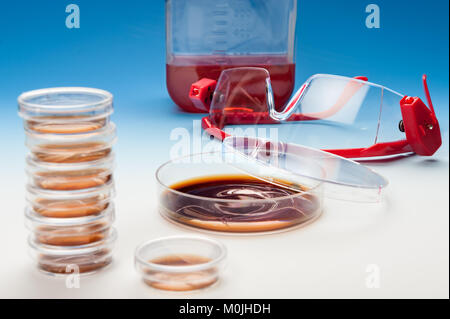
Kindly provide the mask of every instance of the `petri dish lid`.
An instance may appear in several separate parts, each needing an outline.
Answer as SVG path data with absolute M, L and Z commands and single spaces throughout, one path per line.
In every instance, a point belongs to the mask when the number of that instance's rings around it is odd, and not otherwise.
M 58 116 L 67 115 L 74 116 L 79 115 L 91 119 L 108 117 L 113 111 L 113 95 L 106 91 L 100 89 L 80 87 L 57 87 L 30 91 L 23 93 L 18 97 L 19 113 L 21 117 L 27 120 L 38 120 L 42 117 L 49 116 Z
M 379 202 L 384 188 L 388 185 L 388 181 L 383 177 L 369 168 L 354 161 L 320 150 L 291 143 L 286 143 L 259 138 L 234 136 L 228 136 L 223 143 L 225 149 L 231 150 L 238 156 L 229 163 L 241 171 L 270 183 L 296 190 L 312 187 L 319 182 L 324 184 L 324 196 L 328 198 L 358 202 Z

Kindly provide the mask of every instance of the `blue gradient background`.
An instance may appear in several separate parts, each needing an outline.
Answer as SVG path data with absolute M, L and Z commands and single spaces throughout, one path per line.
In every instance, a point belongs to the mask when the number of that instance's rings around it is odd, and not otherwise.
M 168 158 L 171 147 L 170 132 L 177 127 L 192 129 L 193 121 L 201 119 L 202 115 L 181 113 L 171 101 L 165 88 L 165 9 L 163 0 L 47 0 L 3 1 L 0 5 L 0 196 L 2 219 L 0 229 L 2 256 L 0 267 L 0 297 L 35 298 L 144 298 L 177 298 L 148 289 L 133 269 L 133 253 L 138 243 L 149 239 L 192 232 L 166 222 L 157 212 L 155 169 Z M 327 73 L 351 76 L 366 75 L 373 82 L 383 84 L 402 93 L 424 97 L 421 79 L 423 72 L 428 74 L 431 93 L 441 124 L 445 146 L 434 158 L 407 157 L 397 161 L 365 163 L 389 180 L 390 186 L 381 205 L 356 205 L 343 201 L 324 200 L 324 214 L 315 226 L 272 236 L 235 236 L 220 236 L 229 250 L 229 273 L 222 284 L 197 296 L 208 298 L 372 298 L 410 297 L 415 298 L 448 298 L 448 188 L 449 38 L 448 1 L 438 0 L 344 0 L 299 0 L 296 49 L 297 87 L 314 73 Z M 35 274 L 27 250 L 28 231 L 24 225 L 25 189 L 25 147 L 22 121 L 17 114 L 17 96 L 24 91 L 55 86 L 89 86 L 111 91 L 115 97 L 115 113 L 112 120 L 117 123 L 119 138 L 116 146 L 117 166 L 114 176 L 117 193 L 115 205 L 117 211 L 115 225 L 119 233 L 114 262 L 110 270 L 91 278 L 82 279 L 81 289 L 67 289 L 63 281 L 53 281 Z M 375 1 L 381 8 L 381 29 L 365 28 L 366 6 Z M 81 29 L 67 29 L 65 7 L 73 1 L 81 7 Z M 381 265 L 382 273 L 381 289 L 366 289 L 367 264 Z
M 2 2 L 0 12 L 0 133 L 3 162 L 22 169 L 25 152 L 23 145 L 24 136 L 21 121 L 17 115 L 16 97 L 22 92 L 33 89 L 57 86 L 81 86 L 96 87 L 111 91 L 115 96 L 115 120 L 119 129 L 118 153 L 131 155 L 122 164 L 130 171 L 146 165 L 156 164 L 168 158 L 170 145 L 169 135 L 172 128 L 181 126 L 192 128 L 192 119 L 201 119 L 200 115 L 186 114 L 179 111 L 169 98 L 165 86 L 165 16 L 164 1 L 131 0 L 127 1 L 85 0 L 76 1 L 81 11 L 81 28 L 69 30 L 65 25 L 67 1 L 42 0 L 23 2 Z M 299 1 L 296 45 L 297 87 L 313 73 L 327 73 L 351 76 L 366 75 L 373 82 L 380 83 L 406 94 L 424 97 L 421 79 L 423 72 L 428 74 L 431 93 L 442 127 L 444 143 L 448 144 L 449 76 L 449 37 L 448 2 L 440 0 L 420 1 L 401 0 L 393 1 L 376 1 L 381 10 L 381 29 L 369 29 L 365 28 L 365 7 L 370 3 L 358 0 L 342 1 L 323 0 L 315 1 Z

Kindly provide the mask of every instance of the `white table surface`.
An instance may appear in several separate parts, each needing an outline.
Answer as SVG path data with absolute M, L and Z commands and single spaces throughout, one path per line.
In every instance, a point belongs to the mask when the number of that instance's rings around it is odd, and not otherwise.
M 383 204 L 359 204 L 326 200 L 322 217 L 306 227 L 283 233 L 259 236 L 231 236 L 211 235 L 226 244 L 229 254 L 227 271 L 218 285 L 204 291 L 193 293 L 168 293 L 155 290 L 145 285 L 134 270 L 133 257 L 135 247 L 143 241 L 161 236 L 197 233 L 168 223 L 157 214 L 154 174 L 159 162 L 157 154 L 147 151 L 147 155 L 132 161 L 127 153 L 141 144 L 123 141 L 116 148 L 118 167 L 116 171 L 117 207 L 116 227 L 119 233 L 113 266 L 93 276 L 81 278 L 80 288 L 66 288 L 65 280 L 52 278 L 38 272 L 28 254 L 23 214 L 25 177 L 23 172 L 24 164 L 17 156 L 25 155 L 25 148 L 12 149 L 16 159 L 9 162 L 9 166 L 3 168 L 0 183 L 2 207 L 2 220 L 0 224 L 0 241 L 2 249 L 0 265 L 0 298 L 233 298 L 449 298 L 449 185 L 448 134 L 443 137 L 446 144 L 432 159 L 414 156 L 394 161 L 373 163 L 368 165 L 390 180 Z M 366 288 L 367 267 L 374 264 L 379 268 L 380 288 Z

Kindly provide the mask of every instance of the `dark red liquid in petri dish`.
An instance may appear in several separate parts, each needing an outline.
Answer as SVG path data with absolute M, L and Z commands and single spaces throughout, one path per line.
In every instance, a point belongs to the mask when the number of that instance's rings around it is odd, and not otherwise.
M 280 111 L 287 102 L 292 94 L 295 83 L 295 64 L 291 62 L 286 56 L 195 56 L 184 57 L 178 56 L 170 59 L 166 66 L 166 81 L 169 94 L 173 101 L 182 109 L 189 112 L 202 112 L 196 109 L 189 98 L 189 91 L 192 84 L 203 78 L 218 79 L 222 71 L 226 69 L 240 67 L 259 67 L 267 69 L 270 73 L 276 108 Z
M 302 224 L 319 216 L 321 212 L 321 203 L 318 197 L 310 193 L 301 190 L 297 191 L 279 186 L 246 175 L 238 176 L 214 176 L 189 180 L 170 187 L 180 193 L 167 191 L 162 194 L 161 205 L 164 209 L 163 213 L 172 220 L 191 226 L 216 231 L 242 233 L 272 231 L 286 228 Z

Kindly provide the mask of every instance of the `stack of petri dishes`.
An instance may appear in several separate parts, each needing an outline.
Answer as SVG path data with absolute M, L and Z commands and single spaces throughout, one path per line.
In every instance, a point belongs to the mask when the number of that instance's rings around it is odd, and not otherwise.
M 111 263 L 114 244 L 117 238 L 117 233 L 113 226 L 115 212 L 112 200 L 114 195 L 114 183 L 113 179 L 114 159 L 112 147 L 116 140 L 116 126 L 109 120 L 113 110 L 113 96 L 108 92 L 99 89 L 83 88 L 52 88 L 26 92 L 18 97 L 19 113 L 23 119 L 26 137 L 26 145 L 30 151 L 26 159 L 26 170 L 28 177 L 26 192 L 27 206 L 25 210 L 26 226 L 30 230 L 29 245 L 33 256 L 40 270 L 48 274 L 91 273 L 98 271 Z

